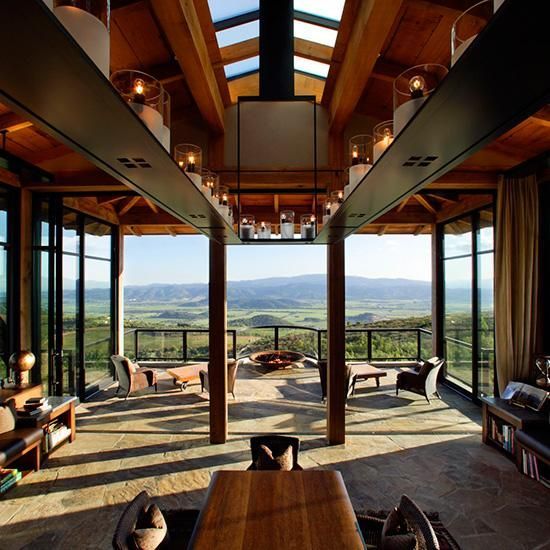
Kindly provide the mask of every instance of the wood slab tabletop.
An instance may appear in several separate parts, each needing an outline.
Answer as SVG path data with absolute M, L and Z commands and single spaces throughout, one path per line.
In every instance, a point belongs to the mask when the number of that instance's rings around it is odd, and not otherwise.
M 346 550 L 361 549 L 365 547 L 347 491 L 340 472 L 334 471 L 220 471 L 213 474 L 205 503 L 198 520 L 189 547 L 197 550 L 270 549 L 316 549 L 329 549 Z

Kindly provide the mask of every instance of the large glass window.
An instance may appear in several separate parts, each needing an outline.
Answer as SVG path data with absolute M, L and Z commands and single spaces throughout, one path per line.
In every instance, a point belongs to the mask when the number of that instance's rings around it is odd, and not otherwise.
M 493 221 L 492 208 L 488 208 L 444 224 L 443 229 L 442 263 L 444 287 L 443 334 L 443 345 L 447 368 L 447 379 L 461 388 L 477 397 L 481 395 L 492 395 L 494 390 L 494 320 L 493 297 L 494 263 L 493 244 Z
M 0 187 L 0 379 L 8 377 L 8 362 L 10 346 L 9 337 L 8 303 L 9 299 L 8 284 L 9 286 L 9 271 L 8 264 L 9 258 L 8 229 L 9 201 L 8 191 Z

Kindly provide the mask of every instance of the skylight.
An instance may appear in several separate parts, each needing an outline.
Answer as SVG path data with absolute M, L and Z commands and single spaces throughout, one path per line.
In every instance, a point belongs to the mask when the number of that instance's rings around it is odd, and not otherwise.
M 224 67 L 226 76 L 228 79 L 233 78 L 246 73 L 253 72 L 259 70 L 259 55 L 254 57 L 248 58 L 240 61 L 229 64 Z
M 329 71 L 330 65 L 308 59 L 298 56 L 294 56 L 294 70 L 311 74 L 319 77 L 326 78 Z
M 294 0 L 294 9 L 302 12 L 336 21 L 340 21 L 345 3 L 345 0 Z
M 214 23 L 248 13 L 259 9 L 259 0 L 208 0 L 208 3 L 212 17 Z
M 303 39 L 333 47 L 336 43 L 337 31 L 335 30 L 304 22 L 294 19 L 294 37 Z
M 259 19 L 251 22 L 240 25 L 223 30 L 216 33 L 218 44 L 220 48 L 244 41 L 250 39 L 259 37 Z

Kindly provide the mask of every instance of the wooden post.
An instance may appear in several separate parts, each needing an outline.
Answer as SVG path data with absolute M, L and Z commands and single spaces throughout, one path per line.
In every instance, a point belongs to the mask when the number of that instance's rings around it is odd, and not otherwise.
M 116 327 L 115 354 L 124 355 L 124 281 L 123 277 L 124 273 L 124 226 L 120 225 L 118 229 L 118 262 L 116 266 L 116 277 L 118 285 L 117 302 L 115 306 L 117 310 L 116 319 L 117 326 Z
M 210 401 L 210 440 L 212 444 L 226 443 L 228 430 L 227 382 L 227 336 L 226 332 L 227 324 L 226 277 L 226 246 L 210 239 L 210 271 L 209 294 L 209 365 L 208 370 Z
M 442 252 L 441 249 L 441 243 L 440 230 L 437 224 L 432 224 L 431 228 L 432 234 L 431 261 L 432 259 L 432 355 L 440 357 L 444 356 L 443 343 L 443 323 L 444 293 L 443 289 L 444 285 L 442 264 L 440 260 Z
M 32 309 L 31 305 L 32 297 L 32 208 L 32 193 L 26 189 L 21 189 L 20 200 L 19 232 L 20 240 L 19 270 L 20 284 L 19 323 L 19 337 L 18 342 L 20 350 L 31 350 L 32 344 Z M 38 354 L 39 350 L 34 351 Z
M 330 445 L 345 444 L 345 411 L 347 392 L 345 385 L 345 245 L 343 240 L 333 244 L 329 244 L 327 253 L 328 323 L 327 337 L 328 341 L 328 380 L 327 435 Z

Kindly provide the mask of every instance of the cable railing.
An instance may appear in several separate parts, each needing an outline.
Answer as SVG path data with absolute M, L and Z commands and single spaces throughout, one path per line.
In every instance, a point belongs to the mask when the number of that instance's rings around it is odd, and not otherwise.
M 414 361 L 432 356 L 432 331 L 421 328 L 348 328 L 346 332 L 346 359 L 358 361 Z M 313 359 L 327 359 L 327 330 L 310 327 L 303 327 L 292 325 L 266 325 L 241 329 L 227 329 L 228 356 L 236 359 L 247 356 L 257 351 L 288 349 L 299 352 Z M 163 329 L 148 328 L 136 328 L 125 331 L 125 353 L 133 356 L 136 361 L 179 362 L 198 361 L 208 361 L 208 345 L 209 329 L 189 328 Z

